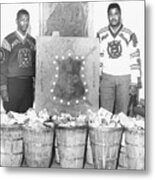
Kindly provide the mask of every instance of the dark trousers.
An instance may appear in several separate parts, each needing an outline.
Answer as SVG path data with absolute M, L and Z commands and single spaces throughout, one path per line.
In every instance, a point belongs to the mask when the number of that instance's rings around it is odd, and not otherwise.
M 120 76 L 114 76 L 106 74 L 103 74 L 101 83 L 100 88 L 100 102 L 102 107 L 108 110 L 113 113 L 116 113 L 123 112 L 126 114 L 128 109 L 129 99 L 129 93 L 130 79 L 130 75 Z
M 33 81 L 32 77 L 27 77 L 29 78 L 8 78 L 8 82 L 7 86 L 8 90 L 9 102 L 3 102 L 4 110 L 5 108 L 6 112 L 11 111 L 22 113 L 26 112 L 28 109 L 29 108 L 33 106 L 34 94 Z

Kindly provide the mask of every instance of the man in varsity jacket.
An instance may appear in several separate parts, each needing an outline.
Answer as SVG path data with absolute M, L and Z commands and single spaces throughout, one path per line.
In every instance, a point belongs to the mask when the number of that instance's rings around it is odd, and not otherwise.
M 100 69 L 101 81 L 100 88 L 101 96 L 100 103 L 101 101 L 101 106 L 114 113 L 122 112 L 127 113 L 128 106 L 129 102 L 129 91 L 133 93 L 139 85 L 138 83 L 140 79 L 140 52 L 138 47 L 138 43 L 136 35 L 130 30 L 124 27 L 122 23 L 121 16 L 121 11 L 120 6 L 116 3 L 111 3 L 108 8 L 108 13 L 109 25 L 103 28 L 96 34 L 99 39 L 100 43 L 100 56 L 101 62 Z
M 4 39 L 2 43 L 2 47 L 1 51 L 3 55 L 3 59 L 1 61 L 1 74 L 0 89 L 3 102 L 4 110 L 5 108 L 6 112 L 10 111 L 21 112 L 21 113 L 25 112 L 28 108 L 33 106 L 34 94 L 33 82 L 35 75 L 35 39 L 30 36 L 27 32 L 30 17 L 28 12 L 26 10 L 22 9 L 23 10 L 18 11 L 16 20 L 17 26 L 17 30 L 6 37 Z

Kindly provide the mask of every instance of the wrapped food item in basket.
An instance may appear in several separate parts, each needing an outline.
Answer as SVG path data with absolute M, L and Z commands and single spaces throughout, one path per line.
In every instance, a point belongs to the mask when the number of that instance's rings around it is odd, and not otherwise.
M 87 113 L 88 119 L 88 123 L 89 127 L 99 128 L 106 127 L 112 128 L 117 127 L 121 127 L 120 120 L 119 122 L 119 117 L 117 115 L 113 115 L 112 113 L 107 110 L 103 108 L 100 108 L 97 112 L 93 112 L 90 110 L 89 109 Z
M 122 112 L 118 114 L 119 120 L 120 120 L 120 124 L 125 128 L 132 129 L 138 129 L 136 130 L 141 129 L 145 129 L 145 119 L 143 117 L 139 116 L 133 117 L 129 117 L 123 113 Z

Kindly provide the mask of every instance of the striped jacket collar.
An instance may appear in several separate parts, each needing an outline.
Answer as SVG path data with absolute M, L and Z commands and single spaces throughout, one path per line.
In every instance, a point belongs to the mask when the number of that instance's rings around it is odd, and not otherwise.
M 108 27 L 110 32 L 114 38 L 116 37 L 123 27 L 123 25 L 121 23 L 120 25 L 116 30 L 115 32 L 114 29 L 109 25 Z
M 27 34 L 23 35 L 17 30 L 16 29 L 16 34 L 21 41 L 24 42 L 28 34 L 27 32 L 25 33 Z

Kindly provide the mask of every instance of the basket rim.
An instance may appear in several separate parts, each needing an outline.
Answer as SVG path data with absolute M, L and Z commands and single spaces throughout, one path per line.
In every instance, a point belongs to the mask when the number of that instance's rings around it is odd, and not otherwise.
M 4 129 L 15 129 L 22 128 L 22 125 L 20 124 L 16 124 L 8 125 L 0 124 L 0 128 L 1 130 Z
M 134 133 L 138 133 L 136 134 L 141 133 L 145 133 L 145 129 L 135 129 L 129 128 L 125 128 L 123 129 L 127 132 Z
M 109 132 L 113 131 L 111 132 L 123 130 L 123 127 L 101 127 L 103 128 L 93 127 L 89 126 L 89 130 L 101 131 L 105 132 L 104 131 Z
M 77 129 L 87 129 L 89 127 L 87 125 L 77 126 L 63 126 L 59 125 L 61 126 L 56 126 L 56 129 L 66 129 L 70 130 Z
M 54 127 L 49 127 L 45 126 L 44 128 L 35 129 L 27 126 L 24 126 L 22 127 L 24 131 L 35 132 L 46 132 L 49 131 L 47 132 L 54 130 Z

